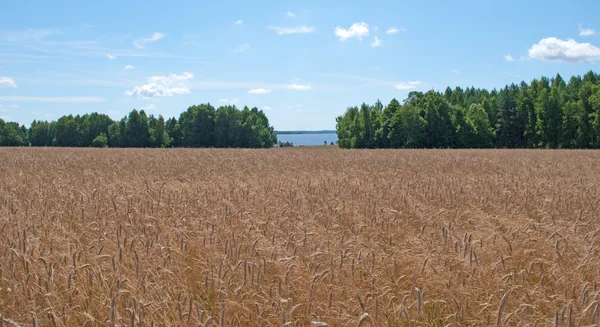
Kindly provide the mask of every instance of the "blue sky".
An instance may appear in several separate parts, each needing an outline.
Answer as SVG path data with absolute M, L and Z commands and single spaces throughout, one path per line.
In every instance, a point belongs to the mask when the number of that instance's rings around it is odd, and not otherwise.
M 0 12 L 0 117 L 28 125 L 33 120 L 54 120 L 64 114 L 105 113 L 118 120 L 135 107 L 165 117 L 177 116 L 190 105 L 209 102 L 214 105 L 229 104 L 255 106 L 264 110 L 275 129 L 335 129 L 335 119 L 349 106 L 380 101 L 387 103 L 394 97 L 402 101 L 411 90 L 443 90 L 447 86 L 498 88 L 506 84 L 560 73 L 565 78 L 598 69 L 600 57 L 600 28 L 597 17 L 599 1 L 502 1 L 219 1 L 20 1 L 5 1 Z

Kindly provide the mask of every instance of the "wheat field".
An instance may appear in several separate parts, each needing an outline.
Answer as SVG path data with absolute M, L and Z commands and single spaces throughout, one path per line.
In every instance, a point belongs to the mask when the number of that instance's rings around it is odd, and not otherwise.
M 85 149 L 21 148 L 0 151 L 0 326 L 560 326 L 587 326 L 599 324 L 600 278 L 600 151 L 463 150 L 345 150 L 321 148 L 251 150 L 229 149 Z

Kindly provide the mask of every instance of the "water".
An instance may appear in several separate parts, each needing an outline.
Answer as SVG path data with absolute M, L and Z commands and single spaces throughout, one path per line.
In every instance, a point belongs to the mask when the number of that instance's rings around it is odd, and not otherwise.
M 332 142 L 334 143 L 338 141 L 337 134 L 334 133 L 330 134 L 281 134 L 277 135 L 278 142 L 291 142 L 294 146 L 298 146 L 302 145 L 307 146 L 313 146 L 324 145 L 324 141 L 326 141 L 328 145 Z

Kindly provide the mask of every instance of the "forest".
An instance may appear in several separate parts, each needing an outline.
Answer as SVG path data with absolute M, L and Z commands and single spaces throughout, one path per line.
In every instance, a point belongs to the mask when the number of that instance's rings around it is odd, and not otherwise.
M 34 146 L 83 147 L 169 147 L 270 148 L 278 142 L 274 131 L 262 109 L 244 107 L 241 111 L 234 106 L 222 106 L 216 109 L 209 104 L 193 105 L 180 115 L 179 119 L 173 118 L 165 119 L 161 116 L 147 115 L 144 110 L 133 110 L 119 121 L 114 121 L 108 115 L 97 113 L 62 116 L 56 121 L 33 121 L 28 129 L 13 122 L 5 122 L 0 118 L 0 146 L 21 146 L 30 144 Z
M 372 106 L 363 103 L 360 107 L 349 107 L 343 115 L 336 118 L 336 128 L 340 147 L 345 148 L 550 148 L 600 148 L 600 76 L 591 71 L 582 76 L 574 76 L 567 82 L 558 74 L 552 78 L 544 77 L 525 83 L 507 85 L 501 90 L 448 88 L 443 92 L 410 92 L 402 104 L 394 98 L 385 108 L 379 100 Z

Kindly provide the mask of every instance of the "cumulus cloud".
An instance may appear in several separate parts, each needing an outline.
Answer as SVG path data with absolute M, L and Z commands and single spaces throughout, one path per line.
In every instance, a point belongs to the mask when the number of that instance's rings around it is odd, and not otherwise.
M 135 67 L 131 65 L 128 65 L 123 68 L 126 70 L 134 69 Z
M 296 90 L 302 90 L 300 91 L 306 90 L 310 90 L 312 89 L 311 85 L 307 84 L 298 84 L 292 83 L 294 84 L 285 84 L 284 83 L 283 88 L 287 89 Z
M 528 52 L 529 58 L 545 61 L 558 62 L 587 63 L 596 61 L 600 59 L 600 48 L 597 47 L 589 43 L 579 43 L 572 39 L 563 40 L 553 37 L 549 37 L 541 40 L 530 48 Z
M 402 82 L 395 85 L 395 88 L 399 90 L 410 90 L 414 89 L 423 84 L 421 81 L 409 81 L 407 82 Z
M 139 49 L 143 49 L 145 47 L 146 43 L 158 41 L 166 36 L 162 33 L 156 32 L 149 37 L 144 38 L 144 37 L 136 39 L 133 43 L 133 45 Z
M 311 26 L 301 25 L 300 26 L 292 27 L 287 27 L 269 26 L 268 28 L 277 32 L 278 35 L 297 34 L 301 34 L 314 33 L 316 32 L 316 28 Z
M 229 99 L 227 98 L 223 98 L 218 101 L 222 103 L 234 104 L 238 102 L 240 100 L 236 98 Z
M 0 87 L 4 87 L 17 88 L 17 84 L 16 83 L 13 79 L 8 77 L 4 77 L 0 76 Z
M 286 14 L 288 17 L 296 17 L 296 16 L 293 12 L 289 11 L 287 11 Z
M 13 104 L 8 107 L 12 108 L 20 108 L 20 106 L 16 104 Z
M 375 35 L 374 40 L 371 44 L 371 47 L 380 47 L 382 44 L 382 40 L 380 39 L 376 36 Z
M 117 58 L 116 56 L 112 55 L 109 53 L 107 53 L 106 56 L 108 59 L 113 60 Z
M 360 40 L 364 37 L 369 36 L 369 25 L 364 22 L 359 23 L 354 23 L 349 29 L 345 29 L 341 27 L 335 27 L 335 35 L 339 37 L 341 41 L 344 41 L 351 38 L 356 38 Z
M 389 35 L 390 34 L 396 34 L 400 32 L 405 32 L 405 29 L 403 28 L 397 29 L 399 28 L 394 27 L 390 27 L 385 33 Z
M 596 34 L 595 30 L 590 28 L 585 28 L 580 24 L 579 26 L 580 36 L 592 36 Z
M 249 44 L 247 43 L 245 44 L 244 44 L 238 48 L 233 51 L 238 52 L 239 52 L 243 53 L 248 51 L 251 48 Z
M 270 89 L 258 88 L 260 89 L 252 89 L 248 91 L 248 94 L 266 94 L 272 92 L 272 90 Z
M 268 106 L 264 106 L 263 109 L 264 110 L 270 110 L 268 111 L 272 110 L 272 108 Z
M 189 94 L 190 90 L 186 83 L 195 77 L 190 72 L 185 72 L 181 75 L 171 74 L 167 76 L 154 76 L 149 78 L 147 84 L 135 87 L 131 90 L 126 91 L 125 95 L 129 96 L 148 97 L 172 96 L 176 95 Z
M 506 54 L 505 56 L 504 54 L 504 58 L 506 62 L 513 62 L 514 60 L 514 59 L 510 54 Z
M 243 21 L 242 20 L 238 20 L 234 22 L 235 25 L 239 25 L 243 24 Z

